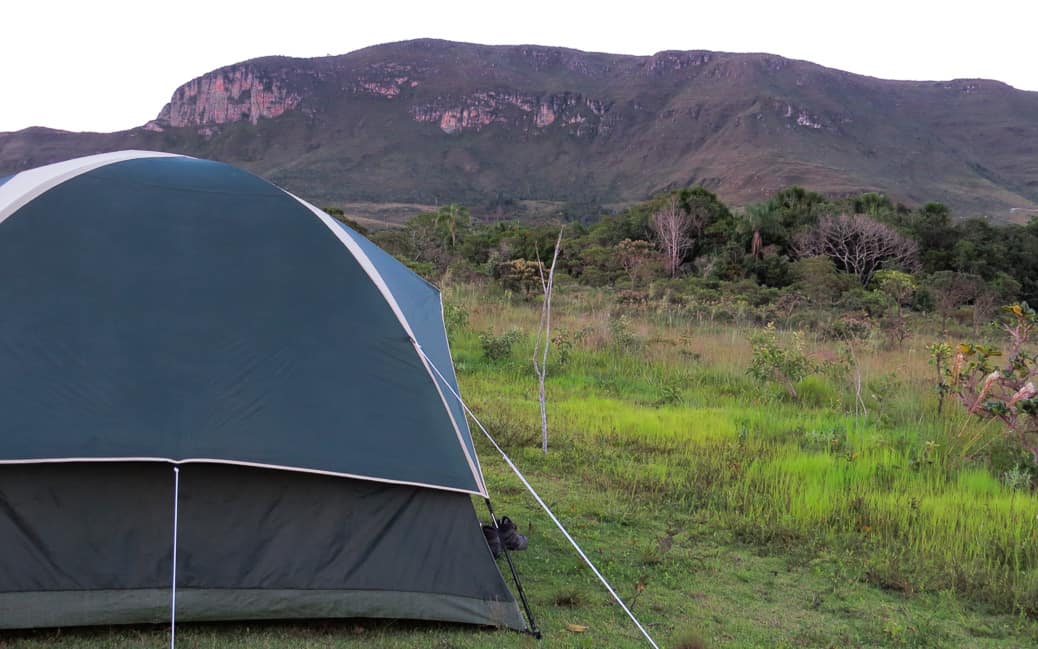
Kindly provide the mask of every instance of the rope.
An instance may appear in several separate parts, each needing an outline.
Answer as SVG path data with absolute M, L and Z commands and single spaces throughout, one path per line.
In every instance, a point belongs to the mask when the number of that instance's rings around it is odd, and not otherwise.
M 450 383 L 426 354 L 419 344 L 415 343 L 416 348 L 444 383 L 465 411 L 473 420 L 537 502 L 542 508 L 587 565 L 654 649 L 659 649 L 658 645 L 582 549 L 547 505 L 502 448 L 497 443 Z
M 173 531 L 172 559 L 171 606 L 171 620 L 170 649 L 175 649 L 175 622 L 176 600 L 176 577 L 177 555 L 178 523 L 179 495 L 179 467 L 174 466 L 174 488 Z

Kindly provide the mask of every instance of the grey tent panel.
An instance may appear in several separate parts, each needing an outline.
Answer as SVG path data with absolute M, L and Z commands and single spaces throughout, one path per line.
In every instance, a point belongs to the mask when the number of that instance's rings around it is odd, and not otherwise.
M 178 621 L 301 617 L 390 617 L 446 620 L 525 629 L 517 607 L 489 553 L 468 495 L 408 486 L 225 465 L 190 465 L 181 467 L 178 558 Z M 173 471 L 161 463 L 0 465 L 0 545 L 5 549 L 0 565 L 0 628 L 167 621 L 169 616 L 172 546 Z

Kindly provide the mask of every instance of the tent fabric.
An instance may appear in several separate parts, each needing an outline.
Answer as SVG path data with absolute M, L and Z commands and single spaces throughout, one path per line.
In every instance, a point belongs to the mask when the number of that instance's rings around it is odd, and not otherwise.
M 475 517 L 472 495 L 488 496 L 471 435 L 459 403 L 438 290 L 362 236 L 306 202 L 256 176 L 224 164 L 165 153 L 124 151 L 67 161 L 15 174 L 0 185 L 0 435 L 0 628 L 168 622 L 173 588 L 173 515 L 178 515 L 176 579 L 177 621 L 350 617 L 428 619 L 527 629 Z M 175 509 L 172 465 L 181 476 Z
M 328 227 L 295 197 L 263 180 L 228 165 L 178 156 L 123 159 L 68 178 L 27 202 L 0 223 L 0 305 L 0 412 L 0 460 L 5 461 L 128 459 L 208 460 L 297 469 L 485 494 L 469 430 L 453 399 L 447 400 L 379 288 Z M 391 285 L 402 311 L 412 316 L 415 340 L 438 365 L 450 366 L 436 290 L 350 229 Z
M 355 236 L 357 243 L 370 259 L 383 271 L 382 275 L 393 294 L 401 297 L 400 303 L 403 311 L 418 339 L 428 344 L 428 348 L 423 349 L 437 369 L 441 371 L 450 384 L 441 386 L 454 420 L 458 422 L 466 422 L 466 417 L 460 401 L 452 396 L 451 391 L 457 391 L 457 383 L 443 319 L 443 305 L 439 290 L 427 281 L 413 282 L 414 273 L 398 262 L 391 255 L 363 237 Z M 464 441 L 472 457 L 477 458 L 471 435 L 465 435 Z M 354 231 L 343 223 L 336 222 L 336 226 L 354 235 Z M 434 379 L 439 383 L 443 382 L 434 370 Z
M 401 485 L 229 465 L 199 464 L 180 468 L 177 580 L 177 620 L 184 621 L 302 617 L 378 617 L 430 619 L 525 628 L 520 613 L 490 555 L 468 495 Z M 0 629 L 78 624 L 141 623 L 169 621 L 171 584 L 173 472 L 168 465 L 156 463 L 49 463 L 0 467 L 0 537 L 5 551 L 0 559 Z

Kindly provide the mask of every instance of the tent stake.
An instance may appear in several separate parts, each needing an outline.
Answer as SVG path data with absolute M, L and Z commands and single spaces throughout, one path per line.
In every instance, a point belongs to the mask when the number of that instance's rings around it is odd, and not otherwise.
M 502 549 L 514 580 L 519 596 L 524 608 L 530 627 L 529 633 L 538 640 L 542 639 L 542 635 L 536 624 L 524 590 L 517 572 L 507 547 L 502 542 Z M 498 520 L 496 516 L 490 498 L 484 498 L 495 530 L 500 531 Z

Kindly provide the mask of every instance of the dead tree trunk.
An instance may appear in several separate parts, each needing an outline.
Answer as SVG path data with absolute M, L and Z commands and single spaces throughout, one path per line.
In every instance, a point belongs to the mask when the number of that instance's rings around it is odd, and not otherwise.
M 550 343 L 551 317 L 551 302 L 554 285 L 554 273 L 564 230 L 564 226 L 560 231 L 556 242 L 550 267 L 547 278 L 545 278 L 543 264 L 538 264 L 543 293 L 543 300 L 540 324 L 535 341 L 535 347 L 533 355 L 533 365 L 539 381 L 539 396 L 542 431 L 542 452 L 546 454 L 548 446 L 548 427 L 546 409 L 546 391 L 545 387 L 547 360 Z

